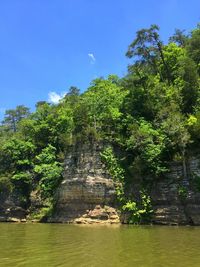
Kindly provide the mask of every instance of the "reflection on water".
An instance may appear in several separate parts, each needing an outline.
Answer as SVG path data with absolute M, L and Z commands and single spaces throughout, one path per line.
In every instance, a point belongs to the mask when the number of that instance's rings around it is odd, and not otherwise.
M 107 267 L 111 266 L 116 267 L 122 267 L 126 266 L 135 267 L 196 267 L 200 267 L 200 228 L 196 227 L 170 227 L 148 226 L 85 226 L 58 224 L 4 224 L 0 223 L 0 266 L 5 267 L 19 267 L 23 266 L 32 267 L 58 267 L 73 267 L 77 266 L 86 267 L 96 267 L 102 266 Z

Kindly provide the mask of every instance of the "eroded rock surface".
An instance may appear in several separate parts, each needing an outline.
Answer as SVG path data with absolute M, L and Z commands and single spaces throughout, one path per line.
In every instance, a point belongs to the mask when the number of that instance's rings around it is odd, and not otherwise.
M 52 222 L 64 222 L 89 223 L 100 221 L 110 222 L 115 220 L 119 223 L 119 219 L 113 218 L 112 220 L 110 213 L 106 212 L 103 207 L 106 205 L 114 209 L 116 200 L 115 199 L 115 184 L 107 172 L 104 165 L 101 160 L 100 155 L 102 149 L 101 145 L 84 145 L 75 147 L 73 152 L 69 154 L 65 161 L 64 179 L 58 189 L 56 197 L 57 201 L 55 212 L 53 216 L 48 220 Z M 116 215 L 116 213 L 112 215 Z
M 3 202 L 0 203 L 0 222 L 25 222 L 26 218 L 27 213 L 28 214 L 27 210 L 23 208 L 19 205 L 17 205 L 18 203 L 10 198 L 9 198 Z
M 120 223 L 120 220 L 119 215 L 116 210 L 115 208 L 107 206 L 102 207 L 99 205 L 98 205 L 92 210 L 87 210 L 85 214 L 84 214 L 80 217 L 74 220 L 74 223 L 79 224 L 116 224 Z
M 199 160 L 193 158 L 188 161 L 187 168 L 187 176 L 184 180 L 183 175 L 183 169 L 181 165 L 176 163 L 172 164 L 171 170 L 166 178 L 156 182 L 152 188 L 151 195 L 154 212 L 153 223 L 159 224 L 182 225 L 189 224 L 196 225 L 200 225 L 200 193 L 195 186 L 194 181 L 194 176 L 200 174 Z M 181 195 L 180 188 L 184 188 L 185 192 L 184 195 Z

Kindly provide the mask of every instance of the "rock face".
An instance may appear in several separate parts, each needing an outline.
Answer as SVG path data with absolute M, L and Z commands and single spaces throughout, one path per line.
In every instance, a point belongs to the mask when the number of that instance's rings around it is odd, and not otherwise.
M 80 217 L 74 220 L 74 223 L 79 224 L 106 224 L 104 223 L 111 224 L 116 224 L 120 223 L 120 219 L 118 214 L 115 208 L 107 206 L 102 207 L 99 205 L 98 205 L 92 210 L 87 210 L 85 214 L 84 214 Z
M 127 220 L 120 218 L 117 211 L 116 194 L 115 189 L 116 185 L 106 170 L 104 165 L 101 160 L 100 153 L 103 149 L 103 145 L 99 144 L 87 145 L 80 145 L 72 148 L 66 157 L 64 164 L 65 168 L 64 173 L 64 178 L 56 193 L 56 204 L 54 214 L 48 218 L 48 222 L 62 222 L 82 224 L 103 223 L 113 224 L 121 221 L 126 224 Z M 173 225 L 183 225 L 187 224 L 194 225 L 200 225 L 200 193 L 195 182 L 199 181 L 198 187 L 200 188 L 200 160 L 196 158 L 191 158 L 187 163 L 187 177 L 184 179 L 183 170 L 181 163 L 172 163 L 169 172 L 166 177 L 156 181 L 151 185 L 150 195 L 154 212 L 152 223 L 156 224 Z M 20 201 L 15 197 L 9 196 L 0 199 L 0 221 L 19 222 L 25 222 L 28 212 L 20 206 Z M 31 202 L 33 207 L 36 211 L 40 209 L 44 203 L 41 200 L 33 191 L 31 197 Z M 133 193 L 137 195 L 142 185 L 137 182 L 130 189 Z
M 2 201 L 0 198 L 0 222 L 25 222 L 27 213 L 27 211 L 23 208 L 20 205 L 15 199 L 9 196 L 8 197 L 5 201 Z
M 166 178 L 159 181 L 155 183 L 152 187 L 151 196 L 154 212 L 153 223 L 159 224 L 182 225 L 180 224 L 186 225 L 184 224 L 200 225 L 200 192 L 198 192 L 194 183 L 194 176 L 200 176 L 199 160 L 193 158 L 188 161 L 187 168 L 187 178 L 183 179 L 183 169 L 181 165 L 176 163 L 172 164 L 170 172 Z
M 100 153 L 103 149 L 102 145 L 95 145 L 91 146 L 85 145 L 74 147 L 65 160 L 64 180 L 58 189 L 56 197 L 57 201 L 55 212 L 53 216 L 47 221 L 51 222 L 88 223 L 120 223 L 119 215 L 116 210 L 115 185 L 113 181 L 109 176 L 100 158 Z M 167 177 L 155 181 L 150 192 L 154 214 L 151 222 L 155 224 L 174 225 L 186 225 L 184 224 L 200 225 L 200 194 L 194 185 L 194 176 L 200 176 L 199 159 L 189 159 L 187 166 L 187 178 L 183 179 L 183 169 L 181 163 L 172 163 Z M 140 185 L 135 184 L 133 190 L 139 190 Z M 125 223 L 122 217 L 122 222 Z
M 116 213 L 113 209 L 115 205 L 115 184 L 105 169 L 105 167 L 100 158 L 100 152 L 103 148 L 102 145 L 96 145 L 81 145 L 74 148 L 72 154 L 71 151 L 65 160 L 65 165 L 64 178 L 60 186 L 57 191 L 56 198 L 57 201 L 54 215 L 49 220 L 49 222 L 61 222 L 90 223 L 99 221 L 104 222 L 119 222 L 119 217 L 115 217 Z

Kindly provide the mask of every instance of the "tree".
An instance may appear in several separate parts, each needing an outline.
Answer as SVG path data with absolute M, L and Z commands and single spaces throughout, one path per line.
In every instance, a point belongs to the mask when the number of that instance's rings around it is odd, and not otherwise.
M 180 72 L 180 76 L 178 76 L 182 78 L 182 85 L 181 94 L 183 99 L 182 108 L 183 112 L 187 114 L 189 114 L 193 113 L 196 107 L 198 107 L 199 103 L 200 91 L 199 77 L 197 71 L 197 69 L 194 62 L 191 58 L 187 57 L 184 57 L 180 63 L 181 65 L 179 70 Z
M 163 45 L 159 35 L 159 27 L 156 25 L 151 25 L 151 27 L 146 29 L 142 29 L 140 30 L 136 33 L 136 37 L 132 43 L 129 46 L 126 56 L 130 58 L 136 57 L 137 58 L 136 62 L 137 62 L 141 65 L 148 65 L 152 70 L 154 74 L 158 74 L 158 63 L 160 59 L 166 71 L 167 75 L 167 79 L 169 84 L 172 82 L 170 73 L 167 65 L 165 59 L 163 52 Z
M 16 122 L 17 124 L 16 117 L 16 111 L 11 109 L 10 110 L 6 110 L 5 113 L 5 117 L 2 123 L 8 127 L 9 129 L 14 131 L 15 133 L 16 131 Z
M 3 170 L 1 171 L 5 172 L 9 169 L 10 172 L 15 172 L 19 171 L 28 170 L 32 168 L 33 161 L 35 151 L 35 147 L 32 142 L 22 140 L 16 137 L 14 137 L 7 140 L 6 140 L 0 150 L 0 165 Z
M 46 101 L 38 101 L 35 105 L 35 106 L 37 110 L 40 106 L 45 105 L 47 104 L 48 106 L 48 102 Z
M 42 150 L 40 154 L 36 156 L 36 163 L 34 169 L 35 172 L 39 181 L 40 189 L 44 198 L 52 197 L 55 192 L 55 190 L 60 182 L 62 177 L 62 169 L 61 165 L 57 162 L 56 157 L 56 148 L 50 145 L 47 146 L 47 147 Z
M 145 76 L 141 77 L 141 75 L 139 78 L 137 73 L 133 72 L 126 76 L 122 81 L 122 83 L 123 87 L 127 89 L 128 91 L 127 95 L 126 95 L 122 104 L 121 110 L 123 113 L 128 114 L 134 117 L 144 117 L 150 120 L 153 118 L 152 102 L 151 101 L 149 95 L 150 97 L 150 89 L 148 86 L 148 80 L 150 79 L 150 75 L 147 79 Z
M 136 122 L 129 126 L 129 133 L 130 131 L 129 137 L 127 140 L 127 149 L 133 152 L 135 156 L 135 160 L 139 158 L 142 163 L 142 169 L 143 175 L 145 171 L 146 171 L 156 175 L 160 175 L 167 170 L 164 164 L 163 160 L 163 156 L 166 146 L 165 142 L 166 137 L 164 133 L 160 130 L 154 128 L 152 124 L 142 119 Z
M 31 192 L 33 178 L 32 174 L 33 164 L 33 160 L 35 152 L 35 146 L 29 141 L 25 141 L 15 137 L 12 137 L 12 139 L 6 140 L 0 150 L 0 172 L 3 177 L 8 177 L 10 182 L 15 192 L 20 197 L 20 201 L 22 205 L 27 205 L 29 200 L 30 190 Z M 7 184 L 8 182 L 8 178 L 7 179 Z
M 24 118 L 28 117 L 30 114 L 29 108 L 28 108 L 23 105 L 20 105 L 15 108 L 17 109 L 10 109 L 5 111 L 5 117 L 3 121 L 3 124 L 9 127 L 12 131 L 16 132 L 17 128 L 17 124 Z
M 173 42 L 177 44 L 177 45 L 181 47 L 185 47 L 188 40 L 188 35 L 185 34 L 185 30 L 175 29 L 175 33 L 169 38 L 169 42 L 171 43 Z
M 174 85 L 176 77 L 177 78 L 180 77 L 180 73 L 179 70 L 180 66 L 180 62 L 184 57 L 186 53 L 185 49 L 181 47 L 174 43 L 169 43 L 169 44 L 164 46 L 163 49 L 163 53 L 165 60 L 166 63 L 168 67 L 168 71 L 170 72 L 170 76 L 173 83 Z M 162 76 L 165 80 L 167 77 L 168 73 L 166 73 L 166 69 L 162 62 L 160 64 L 160 71 L 162 74 Z
M 76 96 L 80 95 L 80 89 L 75 86 L 71 86 L 69 89 L 69 92 L 66 94 L 69 96 L 73 96 L 71 95 Z
M 176 104 L 172 103 L 168 106 L 165 106 L 160 112 L 158 116 L 158 121 L 160 121 L 159 125 L 158 126 L 168 138 L 168 145 L 167 143 L 168 148 L 168 152 L 172 152 L 172 157 L 168 159 L 173 160 L 173 156 L 178 153 L 180 157 L 181 157 L 183 169 L 184 178 L 188 177 L 187 176 L 186 161 L 186 154 L 188 146 L 191 142 L 191 138 L 188 130 L 186 117 L 180 112 L 179 108 Z
M 113 76 L 110 78 L 109 76 L 107 80 L 99 79 L 94 80 L 90 88 L 82 95 L 82 99 L 81 103 L 87 110 L 89 126 L 94 128 L 96 132 L 97 131 L 108 136 L 115 133 L 115 128 L 120 120 L 122 114 L 120 110 L 124 99 L 128 92 L 123 87 L 116 84 L 116 79 L 113 80 Z
M 30 109 L 27 107 L 23 105 L 20 105 L 16 107 L 16 116 L 17 122 L 18 122 L 24 118 L 28 117 L 30 114 Z
M 69 89 L 68 93 L 65 96 L 62 102 L 66 103 L 67 104 L 73 109 L 74 109 L 78 102 L 80 98 L 80 89 L 74 86 L 71 86 Z
M 199 76 L 200 74 L 200 22 L 197 26 L 197 28 L 193 30 L 191 34 L 191 38 L 189 38 L 188 43 L 186 47 L 187 50 L 189 55 L 197 65 L 198 71 Z

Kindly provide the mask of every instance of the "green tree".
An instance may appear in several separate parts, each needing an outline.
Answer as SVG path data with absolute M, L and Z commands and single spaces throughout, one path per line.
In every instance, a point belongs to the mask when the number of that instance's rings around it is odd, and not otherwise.
M 133 151 L 136 159 L 140 159 L 143 163 L 143 171 L 152 172 L 152 174 L 159 175 L 167 170 L 165 165 L 163 161 L 163 155 L 165 151 L 166 145 L 166 137 L 162 131 L 154 128 L 152 124 L 142 119 L 140 121 L 136 122 L 129 126 L 130 135 L 127 141 L 127 148 L 129 151 Z
M 193 113 L 196 108 L 199 104 L 200 90 L 199 77 L 197 71 L 197 69 L 194 62 L 191 58 L 187 57 L 186 57 L 179 63 L 181 63 L 180 70 L 180 76 L 182 79 L 181 93 L 183 101 L 182 102 L 182 109 L 184 113 L 189 114 Z
M 47 103 L 43 103 L 42 105 L 39 105 L 35 112 L 27 119 L 21 120 L 19 124 L 19 132 L 27 139 L 31 139 L 38 149 L 39 150 L 47 146 L 47 144 L 51 144 L 57 148 L 62 149 L 65 144 L 65 139 L 70 138 L 73 128 L 73 115 L 72 108 L 64 102 L 57 105 L 51 105 Z
M 8 126 L 9 129 L 15 132 L 16 132 L 17 128 L 17 126 L 18 122 L 24 118 L 28 117 L 30 114 L 29 108 L 28 108 L 23 105 L 20 105 L 15 108 L 17 109 L 10 109 L 5 111 L 5 117 L 3 121 L 3 124 L 7 126 Z
M 185 47 L 188 40 L 188 35 L 185 34 L 185 30 L 175 29 L 175 32 L 169 39 L 170 44 L 171 42 L 175 43 L 179 46 L 181 47 Z
M 56 148 L 51 145 L 48 145 L 47 147 L 42 150 L 40 154 L 36 156 L 36 163 L 34 168 L 34 172 L 36 173 L 40 188 L 43 198 L 47 198 L 52 197 L 54 193 L 62 178 L 62 171 L 63 169 L 59 163 L 56 159 Z
M 142 65 L 140 66 L 147 65 L 148 65 L 153 72 L 153 74 L 155 74 L 159 73 L 159 68 L 158 62 L 161 61 L 165 69 L 167 76 L 168 83 L 170 84 L 172 81 L 170 72 L 164 56 L 163 49 L 163 44 L 160 38 L 159 33 L 159 27 L 156 25 L 151 25 L 150 28 L 138 30 L 136 34 L 136 38 L 134 40 L 129 46 L 128 50 L 126 54 L 127 57 L 131 58 L 135 57 L 136 59 L 136 63 Z
M 15 137 L 11 139 L 6 141 L 3 145 L 0 150 L 0 165 L 3 172 L 5 172 L 9 169 L 10 172 L 14 172 L 22 170 L 27 170 L 31 168 L 32 164 L 32 160 L 34 156 L 35 150 L 35 146 L 29 141 L 24 141 Z
M 188 41 L 186 48 L 190 57 L 197 65 L 198 71 L 199 76 L 200 74 L 200 24 L 198 24 L 196 29 L 195 29 L 191 32 L 191 36 Z
M 115 133 L 115 126 L 117 126 L 122 116 L 120 109 L 125 96 L 126 96 L 127 92 L 124 88 L 116 84 L 116 79 L 114 82 L 112 76 L 107 79 L 108 80 L 98 79 L 94 80 L 91 87 L 83 95 L 81 104 L 87 109 L 87 113 L 89 125 L 91 127 L 105 135 L 111 135 Z
M 191 142 L 191 140 L 187 125 L 187 121 L 185 117 L 180 111 L 176 104 L 172 104 L 169 106 L 164 108 L 160 111 L 159 118 L 160 122 L 159 126 L 168 138 L 167 140 L 168 142 L 167 147 L 168 145 L 168 152 L 170 151 L 172 156 L 170 159 L 174 159 L 173 156 L 178 154 L 180 157 L 182 161 L 184 177 L 185 178 L 187 177 L 186 162 L 187 161 L 186 156 L 187 149 L 189 145 Z

